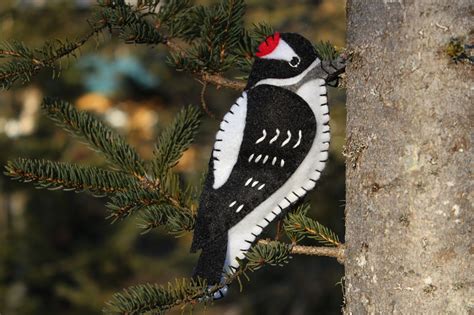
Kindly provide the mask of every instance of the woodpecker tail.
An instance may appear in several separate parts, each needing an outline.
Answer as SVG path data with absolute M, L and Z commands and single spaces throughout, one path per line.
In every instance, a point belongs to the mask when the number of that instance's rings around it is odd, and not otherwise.
M 223 274 L 223 270 L 226 256 L 227 246 L 227 237 L 220 237 L 209 244 L 207 244 L 203 247 L 199 258 L 196 266 L 193 273 L 193 277 L 199 277 L 207 280 L 208 284 L 212 285 L 220 283 Z

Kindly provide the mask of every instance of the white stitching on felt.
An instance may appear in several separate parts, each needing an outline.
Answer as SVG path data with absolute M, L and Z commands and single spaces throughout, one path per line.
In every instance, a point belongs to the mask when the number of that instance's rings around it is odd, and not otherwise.
M 291 133 L 288 129 L 287 134 L 288 136 L 286 140 L 282 143 L 281 147 L 283 147 L 290 141 L 291 137 Z
M 257 144 L 263 141 L 266 137 L 267 133 L 265 129 L 263 129 L 262 134 L 263 132 L 263 136 L 256 141 L 255 144 Z
M 294 148 L 298 147 L 300 145 L 302 137 L 302 132 L 300 129 L 298 132 L 299 137 L 297 143 L 292 147 Z
M 280 130 L 278 129 L 276 129 L 276 135 L 271 139 L 269 143 L 271 144 L 277 140 L 280 134 Z

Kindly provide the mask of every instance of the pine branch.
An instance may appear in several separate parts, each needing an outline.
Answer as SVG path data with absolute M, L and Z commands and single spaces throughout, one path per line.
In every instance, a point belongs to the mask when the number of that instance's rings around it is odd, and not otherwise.
M 322 256 L 327 257 L 331 257 L 336 258 L 339 263 L 344 264 L 345 256 L 345 248 L 344 244 L 341 244 L 336 247 L 329 247 L 325 246 L 321 247 L 310 246 L 294 245 L 290 245 L 290 254 L 299 255 Z M 259 240 L 258 243 L 261 244 L 267 244 L 270 242 L 267 240 Z
M 61 189 L 67 191 L 72 191 L 80 192 L 87 191 L 92 193 L 97 196 L 101 196 L 125 191 L 137 184 L 133 177 L 119 172 L 109 171 L 93 167 L 84 167 L 68 163 L 42 160 L 32 160 L 22 158 L 7 162 L 5 174 L 16 180 L 24 182 L 33 182 L 36 187 L 52 190 L 56 190 Z
M 117 194 L 111 198 L 110 202 L 106 205 L 110 212 L 107 218 L 112 220 L 114 222 L 125 218 L 137 211 L 154 205 L 158 205 L 166 202 L 167 200 L 162 196 L 158 190 L 151 190 L 141 187 L 136 187 L 136 188 L 125 191 L 121 193 Z
M 189 279 L 175 280 L 175 284 L 169 283 L 166 287 L 153 284 L 149 284 L 133 286 L 119 293 L 114 294 L 112 298 L 107 304 L 106 312 L 117 314 L 139 314 L 147 312 L 156 312 L 160 314 L 167 310 L 180 305 L 184 307 L 197 304 L 197 303 L 206 304 L 210 302 L 214 294 L 225 286 L 230 284 L 236 280 L 241 284 L 241 277 L 246 276 L 246 272 L 252 272 L 261 268 L 265 265 L 278 266 L 282 266 L 288 262 L 290 258 L 289 245 L 276 242 L 271 242 L 264 244 L 257 244 L 251 248 L 246 257 L 248 261 L 246 264 L 242 263 L 240 268 L 233 273 L 226 276 L 224 281 L 220 284 L 212 286 L 208 286 L 205 280 L 197 279 Z
M 154 151 L 153 169 L 153 173 L 156 178 L 163 182 L 169 173 L 169 169 L 176 165 L 181 157 L 184 151 L 187 150 L 193 141 L 200 124 L 200 115 L 199 110 L 195 107 L 189 106 L 179 112 L 172 125 L 167 128 L 161 133 Z
M 111 33 L 118 32 L 119 38 L 128 44 L 146 44 L 153 45 L 162 43 L 165 40 L 163 36 L 146 18 L 158 5 L 156 1 L 145 1 L 135 7 L 122 1 L 99 1 L 101 8 L 94 13 L 90 23 L 94 27 L 95 24 L 105 24 Z
M 146 233 L 160 226 L 164 226 L 169 233 L 179 237 L 184 235 L 185 233 L 193 230 L 195 223 L 195 216 L 191 211 L 187 211 L 183 209 L 178 209 L 169 205 L 164 204 L 160 205 L 154 205 L 146 208 L 140 213 L 139 218 L 140 223 L 139 227 L 143 229 L 143 233 Z
M 107 160 L 114 164 L 121 169 L 140 178 L 145 177 L 145 171 L 144 162 L 132 147 L 127 144 L 123 138 L 110 128 L 101 122 L 99 119 L 88 113 L 78 111 L 70 104 L 64 101 L 48 98 L 43 101 L 42 107 L 43 111 L 59 126 L 76 136 L 81 138 L 85 141 L 94 149 L 104 154 Z
M 104 29 L 106 25 L 97 25 L 97 26 L 84 37 L 73 42 L 67 41 L 63 42 L 58 40 L 54 42 L 46 42 L 42 48 L 33 50 L 28 48 L 22 43 L 15 42 L 11 43 L 5 42 L 0 45 L 0 57 L 16 57 L 13 61 L 6 63 L 0 67 L 0 88 L 9 89 L 15 82 L 20 81 L 24 84 L 30 81 L 32 77 L 45 68 L 56 69 L 55 63 L 62 58 L 69 56 L 75 56 L 76 51 L 84 45 L 90 38 Z
M 290 254 L 291 254 L 292 249 L 291 245 L 276 241 L 265 241 L 261 240 L 255 245 L 252 248 L 246 255 L 247 262 L 247 266 L 249 270 L 254 271 L 260 269 L 263 265 L 278 266 L 282 266 L 288 263 L 291 258 Z
M 175 306 L 182 304 L 186 305 L 197 300 L 206 295 L 207 282 L 199 279 L 181 279 L 167 285 L 166 287 L 155 284 L 148 284 L 133 286 L 123 290 L 123 292 L 114 294 L 112 298 L 107 304 L 107 308 L 104 312 L 115 314 L 141 314 L 149 312 L 156 312 L 161 315 L 167 310 Z
M 110 211 L 108 218 L 114 222 L 123 219 L 136 212 L 141 211 L 140 222 L 140 226 L 147 232 L 163 224 L 170 233 L 180 236 L 183 232 L 193 230 L 196 213 L 195 211 L 198 195 L 196 187 L 189 187 L 183 191 L 179 184 L 179 175 L 170 173 L 160 185 L 150 185 L 150 182 L 140 182 L 141 186 L 113 196 L 107 206 Z
M 341 244 L 336 234 L 328 228 L 322 225 L 318 222 L 306 216 L 307 212 L 309 208 L 307 205 L 303 205 L 293 213 L 289 213 L 287 217 L 284 221 L 284 228 L 285 230 L 293 241 L 296 241 L 306 237 L 317 240 L 319 242 L 328 246 L 340 246 Z
M 339 58 L 339 53 L 335 47 L 328 41 L 323 42 L 323 41 L 317 42 L 319 43 L 314 44 L 314 48 L 319 56 L 324 61 L 330 61 L 335 60 L 338 56 Z

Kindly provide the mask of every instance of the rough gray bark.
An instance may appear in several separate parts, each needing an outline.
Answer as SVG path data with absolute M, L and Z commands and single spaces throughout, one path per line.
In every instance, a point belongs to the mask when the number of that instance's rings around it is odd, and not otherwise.
M 474 251 L 472 230 L 474 221 L 472 202 L 472 138 L 471 129 L 473 118 L 472 89 L 472 65 L 451 63 L 443 49 L 452 36 L 467 36 L 472 29 L 472 1 L 394 0 L 376 1 L 348 0 L 348 48 L 354 52 L 354 58 L 347 70 L 347 83 L 348 137 L 347 152 L 346 241 L 345 314 L 474 314 Z

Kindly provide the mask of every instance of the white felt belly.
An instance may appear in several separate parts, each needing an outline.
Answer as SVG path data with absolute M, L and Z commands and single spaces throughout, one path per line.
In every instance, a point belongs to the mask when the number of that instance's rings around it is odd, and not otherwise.
M 326 95 L 326 90 L 325 81 L 321 79 L 315 79 L 304 84 L 298 89 L 297 94 L 303 98 L 311 108 L 315 117 L 317 125 L 316 135 L 311 148 L 308 154 L 298 168 L 290 177 L 285 184 L 278 189 L 271 197 L 264 201 L 228 231 L 228 243 L 226 260 L 225 265 L 225 271 L 230 272 L 239 266 L 236 258 L 243 259 L 246 251 L 250 248 L 251 244 L 267 225 L 284 209 L 291 204 L 287 201 L 295 202 L 306 194 L 306 192 L 314 188 L 316 182 L 319 178 L 320 174 L 323 169 L 328 156 L 327 150 L 330 138 L 328 122 L 329 118 L 327 104 L 327 97 L 322 95 Z
M 216 135 L 216 140 L 213 151 L 214 163 L 214 179 L 213 188 L 216 189 L 220 188 L 228 179 L 237 161 L 244 133 L 247 110 L 247 93 L 243 92 L 242 96 L 238 98 L 235 104 L 230 109 L 221 122 L 220 129 Z

